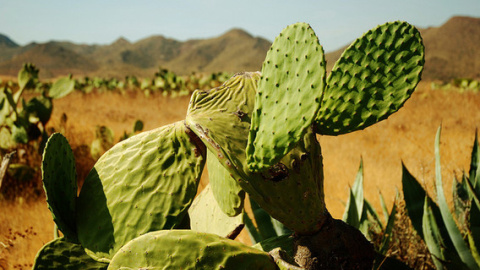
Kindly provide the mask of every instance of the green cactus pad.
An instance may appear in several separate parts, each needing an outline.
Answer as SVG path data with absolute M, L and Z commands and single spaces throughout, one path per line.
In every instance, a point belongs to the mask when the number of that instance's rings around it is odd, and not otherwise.
M 67 140 L 61 133 L 55 133 L 49 139 L 44 150 L 42 162 L 42 173 L 43 185 L 45 190 L 48 207 L 52 213 L 54 221 L 67 239 L 71 241 L 76 241 L 77 237 L 76 222 L 77 181 L 76 176 L 75 161 L 73 153 Z
M 48 243 L 37 253 L 32 270 L 64 269 L 67 270 L 103 270 L 108 268 L 108 264 L 99 262 L 96 261 L 86 254 L 85 251 L 81 245 L 69 242 L 64 238 L 58 238 Z
M 211 189 L 220 209 L 228 216 L 236 216 L 243 212 L 244 205 L 245 193 L 236 180 L 232 178 L 230 172 L 220 163 L 215 155 L 209 150 L 207 153 L 207 167 Z
M 49 96 L 52 98 L 56 99 L 64 97 L 74 91 L 75 87 L 75 82 L 70 76 L 68 77 L 64 77 L 59 79 L 52 84 L 52 86 L 49 91 Z
M 326 213 L 323 190 L 322 160 L 319 145 L 312 130 L 308 130 L 296 147 L 287 154 L 274 168 L 264 173 L 254 173 L 248 169 L 245 152 L 250 128 L 250 120 L 253 108 L 257 83 L 260 77 L 259 73 L 242 73 L 234 76 L 220 87 L 207 91 L 196 91 L 192 96 L 187 115 L 186 121 L 189 126 L 216 156 L 222 165 L 229 171 L 231 175 L 252 198 L 273 217 L 300 234 L 312 233 L 319 229 Z
M 267 253 L 242 244 L 238 242 L 217 236 L 213 234 L 203 233 L 187 230 L 171 230 L 167 231 L 160 231 L 148 233 L 133 240 L 126 244 L 113 258 L 108 268 L 109 270 L 120 269 L 201 269 L 209 270 L 222 269 L 227 269 L 231 270 L 238 269 L 277 269 L 274 261 Z
M 197 146 L 191 139 L 183 121 L 134 136 L 117 144 L 101 157 L 87 177 L 80 193 L 77 205 L 77 220 L 79 241 L 86 249 L 89 255 L 100 261 L 109 261 L 118 250 L 129 241 L 143 234 L 151 231 L 174 228 L 181 223 L 196 193 L 198 184 L 203 168 L 205 159 L 203 145 Z
M 319 108 L 323 90 L 325 86 L 326 66 L 322 48 L 312 28 L 307 23 L 296 23 L 285 28 L 275 40 L 268 52 L 262 68 L 262 77 L 258 85 L 258 89 L 255 100 L 255 108 L 253 112 L 247 148 L 247 160 L 249 168 L 253 171 L 261 171 L 272 166 L 288 153 L 303 137 L 306 131 L 310 127 Z
M 337 135 L 351 132 L 362 129 L 383 120 L 403 106 L 404 102 L 411 96 L 420 79 L 424 63 L 424 48 L 420 34 L 416 28 L 405 22 L 396 21 L 379 26 L 369 31 L 350 45 L 335 64 L 327 80 L 327 86 L 322 100 L 321 107 L 315 119 L 318 134 Z
M 215 199 L 210 185 L 207 185 L 201 193 L 196 197 L 188 211 L 190 219 L 190 228 L 195 231 L 216 234 L 223 237 L 227 237 L 238 228 L 243 225 L 243 214 L 241 213 L 233 217 L 226 215 L 219 206 Z

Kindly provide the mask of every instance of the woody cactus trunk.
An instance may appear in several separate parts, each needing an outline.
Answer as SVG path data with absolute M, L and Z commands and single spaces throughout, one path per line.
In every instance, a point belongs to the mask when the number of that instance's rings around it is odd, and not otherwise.
M 316 35 L 308 24 L 298 23 L 286 27 L 274 41 L 259 72 L 237 74 L 216 89 L 193 92 L 185 121 L 134 136 L 118 144 L 102 156 L 86 180 L 78 197 L 55 189 L 52 185 L 71 178 L 70 189 L 76 191 L 71 165 L 63 172 L 48 169 L 49 166 L 63 166 L 67 160 L 54 158 L 58 152 L 68 152 L 60 135 L 50 138 L 44 157 L 44 178 L 48 201 L 56 222 L 68 242 L 84 248 L 87 257 L 109 269 L 180 269 L 371 269 L 375 255 L 373 247 L 358 230 L 330 216 L 324 201 L 323 168 L 321 149 L 316 135 L 340 135 L 365 128 L 382 120 L 398 110 L 410 96 L 419 82 L 424 62 L 424 49 L 419 31 L 407 23 L 397 21 L 379 26 L 367 32 L 346 49 L 327 77 L 324 53 Z M 233 238 L 244 213 L 245 192 L 269 214 L 294 232 L 292 236 L 283 236 L 249 247 L 231 241 L 223 237 Z M 209 170 L 210 186 L 193 201 L 199 178 L 205 162 Z M 186 218 L 191 219 L 189 228 L 206 233 L 176 230 L 183 227 Z M 38 265 L 42 265 L 43 254 L 38 256 Z M 55 140 L 60 148 L 54 152 Z

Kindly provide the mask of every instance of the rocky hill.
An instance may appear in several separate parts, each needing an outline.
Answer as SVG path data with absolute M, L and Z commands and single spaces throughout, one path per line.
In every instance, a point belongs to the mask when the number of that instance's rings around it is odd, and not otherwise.
M 0 34 L 0 75 L 15 76 L 24 62 L 31 62 L 37 65 L 41 71 L 42 79 L 64 75 L 71 73 L 77 76 L 123 77 L 129 75 L 151 77 L 159 67 L 166 68 L 180 74 L 189 74 L 193 72 L 215 72 L 222 71 L 233 72 L 261 70 L 261 64 L 270 45 L 270 41 L 259 37 L 255 37 L 240 29 L 233 29 L 220 36 L 208 39 L 190 40 L 183 42 L 161 36 L 152 36 L 133 43 L 121 37 L 110 45 L 88 45 L 54 41 L 42 44 L 32 43 L 25 46 L 20 46 L 6 36 Z M 480 18 L 462 17 L 453 17 L 441 26 L 424 29 L 420 29 L 426 49 L 426 61 L 423 78 L 429 80 L 449 80 L 462 77 L 480 79 Z M 330 69 L 346 47 L 326 54 L 326 59 Z

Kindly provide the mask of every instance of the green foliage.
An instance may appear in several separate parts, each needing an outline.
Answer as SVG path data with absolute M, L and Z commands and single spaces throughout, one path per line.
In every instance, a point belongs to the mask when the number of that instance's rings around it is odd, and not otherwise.
M 58 238 L 48 243 L 40 250 L 36 256 L 34 264 L 32 269 L 35 270 L 63 269 L 74 270 L 106 270 L 109 264 L 98 262 L 96 261 L 86 254 L 82 246 L 81 245 L 70 242 L 64 238 Z
M 67 239 L 74 242 L 77 241 L 76 222 L 76 208 L 77 186 L 77 181 L 75 165 L 75 161 L 72 150 L 65 137 L 59 133 L 55 133 L 49 139 L 46 145 L 43 157 L 42 168 L 42 177 L 48 206 L 53 215 L 53 219 Z
M 242 229 L 244 225 L 243 222 L 243 211 L 234 216 L 230 216 L 225 213 L 215 198 L 212 190 L 211 185 L 207 185 L 197 197 L 196 197 L 188 211 L 190 219 L 190 226 L 192 230 L 196 231 L 216 234 L 223 237 L 232 239 L 238 234 L 237 230 Z
M 420 34 L 416 28 L 405 22 L 398 21 L 381 25 L 369 31 L 350 45 L 335 64 L 327 80 L 327 85 L 316 120 L 318 132 L 325 135 L 335 135 L 342 134 L 365 128 L 382 120 L 398 110 L 411 95 L 420 79 L 424 64 L 424 48 Z
M 441 173 L 440 158 L 440 140 L 441 128 L 439 128 L 435 140 L 435 169 L 436 179 L 435 183 L 437 198 L 435 203 L 414 177 L 410 174 L 405 167 L 402 181 L 406 205 L 408 213 L 414 227 L 426 243 L 437 268 L 442 269 L 446 268 L 465 269 L 480 269 L 480 257 L 478 253 L 478 225 L 479 219 L 478 210 L 480 205 L 478 199 L 479 192 L 475 189 L 479 164 L 478 141 L 475 137 L 471 161 L 470 176 L 464 175 L 462 182 L 456 182 L 454 190 L 454 203 L 456 210 L 452 213 L 446 201 Z M 425 198 L 421 202 L 419 198 Z M 467 241 L 463 238 L 467 235 Z M 462 218 L 465 213 L 466 217 Z
M 329 101 L 334 87 L 325 89 L 325 66 L 323 52 L 312 29 L 307 24 L 299 23 L 288 27 L 274 43 L 262 68 L 263 77 L 258 73 L 239 73 L 209 91 L 197 91 L 192 95 L 186 120 L 133 136 L 117 144 L 103 154 L 88 175 L 78 198 L 73 195 L 71 158 L 64 161 L 54 149 L 69 150 L 62 136 L 53 136 L 44 156 L 46 190 L 59 230 L 75 229 L 78 241 L 87 254 L 96 261 L 109 263 L 108 269 L 222 269 L 300 269 L 290 257 L 295 249 L 295 240 L 326 232 L 336 235 L 343 230 L 360 242 L 365 240 L 357 231 L 330 216 L 324 202 L 322 151 L 315 134 L 324 130 L 338 135 L 371 125 L 397 110 L 411 93 L 419 78 L 423 63 L 423 49 L 419 35 L 412 27 L 405 23 L 386 24 L 351 46 L 344 55 L 363 56 L 363 49 L 375 55 L 386 46 L 395 49 L 386 63 L 378 64 L 387 76 L 353 80 L 351 88 L 366 90 L 355 97 L 362 99 L 349 114 Z M 140 86 L 145 93 L 160 91 L 167 94 L 179 87 L 208 85 L 207 80 L 187 80 L 163 69 L 156 74 L 154 80 L 146 80 Z M 382 226 L 375 211 L 363 197 L 362 168 L 352 191 L 348 216 L 361 229 L 370 215 Z M 242 216 L 255 241 L 260 241 L 256 249 L 222 237 L 233 238 L 242 221 Z M 206 158 L 211 172 L 211 189 L 207 188 L 194 200 Z M 335 238 L 336 243 L 324 243 L 326 250 L 350 250 L 348 235 Z M 112 89 L 119 86 L 119 82 L 94 78 L 84 81 L 95 88 Z M 249 193 L 256 227 L 243 212 L 243 192 Z M 361 68 L 340 62 L 333 70 L 342 76 Z M 107 128 L 97 130 L 100 143 L 113 141 Z M 362 61 L 367 73 L 378 71 L 376 61 Z M 4 104 L 14 104 L 17 96 L 5 91 Z M 361 88 L 369 84 L 388 89 L 377 96 L 372 87 Z M 362 113 L 366 107 L 373 120 L 361 113 L 362 124 L 358 124 L 357 108 Z M 394 213 L 393 209 L 384 230 L 392 230 Z M 276 113 L 293 117 L 287 121 L 272 118 Z M 216 84 L 224 78 L 216 73 L 209 85 Z M 174 229 L 186 227 L 211 232 L 207 233 Z M 351 94 L 341 87 L 337 93 L 343 97 Z M 319 111 L 319 106 L 324 104 L 332 114 Z M 328 124 L 332 119 L 340 120 L 341 126 Z M 370 255 L 358 260 L 370 262 Z M 61 207 L 55 198 L 67 204 Z M 63 167 L 56 172 L 51 167 Z M 66 79 L 58 85 L 68 84 Z M 389 100 L 382 104 L 384 96 Z M 269 250 L 270 254 L 258 249 Z M 190 219 L 191 226 L 185 224 Z M 375 111 L 379 106 L 381 113 Z
M 160 231 L 148 233 L 133 240 L 126 244 L 114 257 L 108 269 L 203 269 L 207 270 L 214 269 L 270 269 L 275 270 L 277 267 L 274 261 L 267 253 L 232 240 L 226 239 L 213 234 L 202 233 L 186 230 L 171 230 L 167 231 Z
M 246 153 L 249 169 L 253 171 L 262 171 L 272 166 L 294 148 L 309 128 L 320 106 L 320 102 L 325 85 L 326 67 L 323 50 L 313 30 L 307 23 L 296 23 L 285 28 L 275 40 L 268 52 L 262 68 L 262 76 L 259 82 L 255 100 L 255 106 L 253 111 Z

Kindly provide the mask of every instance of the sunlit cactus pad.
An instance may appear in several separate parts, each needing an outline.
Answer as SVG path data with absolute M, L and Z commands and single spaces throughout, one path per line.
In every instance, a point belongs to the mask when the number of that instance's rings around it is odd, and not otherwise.
M 78 201 L 78 214 L 77 219 L 79 242 L 87 249 L 88 254 L 101 261 L 107 261 L 125 244 L 138 236 L 153 230 L 170 229 L 180 224 L 196 193 L 199 179 L 204 165 L 204 158 L 189 137 L 183 121 L 139 134 L 117 144 L 100 158 L 86 179 L 81 191 Z
M 307 23 L 296 23 L 285 28 L 275 40 L 268 52 L 262 68 L 262 77 L 259 83 L 255 103 L 255 108 L 252 114 L 252 119 L 247 150 L 247 160 L 249 168 L 254 171 L 260 171 L 275 164 L 301 140 L 302 136 L 310 126 L 319 108 L 326 75 L 323 50 L 312 28 Z
M 170 230 L 168 231 L 159 231 L 146 234 L 133 240 L 124 246 L 114 257 L 109 266 L 108 270 L 121 269 L 202 269 L 206 270 L 223 269 L 235 270 L 238 269 L 256 269 L 273 270 L 278 268 L 272 258 L 267 253 L 251 247 L 244 245 L 239 242 L 220 237 L 214 234 L 202 233 L 186 230 Z
M 327 86 L 322 100 L 321 107 L 316 119 L 318 133 L 326 135 L 337 135 L 363 129 L 384 119 L 398 110 L 411 95 L 420 80 L 424 62 L 424 48 L 420 34 L 416 28 L 405 22 L 398 21 L 384 24 L 369 31 L 351 44 L 334 66 L 327 80 Z

